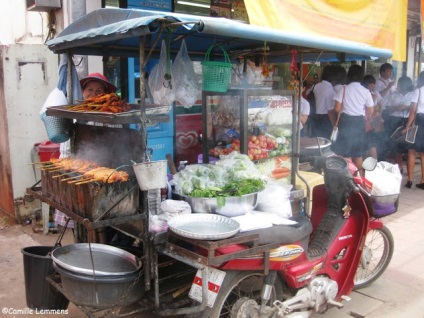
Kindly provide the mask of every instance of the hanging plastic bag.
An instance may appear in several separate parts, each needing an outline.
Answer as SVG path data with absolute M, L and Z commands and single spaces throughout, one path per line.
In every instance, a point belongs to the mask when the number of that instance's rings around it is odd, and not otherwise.
M 247 62 L 245 66 L 243 63 L 241 63 L 234 66 L 233 67 L 233 68 L 231 80 L 231 85 L 233 86 L 237 86 L 242 88 L 246 87 L 247 88 L 252 86 L 255 82 L 255 76 L 254 71 L 251 66 L 249 62 Z
M 151 93 L 155 104 L 166 105 L 172 104 L 175 100 L 175 82 L 170 65 L 170 61 L 168 57 L 166 45 L 165 41 L 163 39 L 162 43 L 161 48 L 160 58 L 158 63 L 152 70 L 149 77 L 148 84 Z
M 183 40 L 179 51 L 175 59 L 172 69 L 172 73 L 174 76 L 176 87 L 175 99 L 183 105 L 184 107 L 189 108 L 193 106 L 197 100 L 201 98 L 201 91 L 197 82 L 193 64 L 189 57 L 185 42 L 184 40 Z
M 48 96 L 40 111 L 41 118 L 45 126 L 48 137 L 50 141 L 57 143 L 62 143 L 67 141 L 70 137 L 70 132 L 71 128 L 72 120 L 68 118 L 64 118 L 53 116 L 47 116 L 46 111 L 48 107 L 57 106 L 67 105 L 68 102 L 66 97 L 63 92 L 59 88 L 55 88 Z

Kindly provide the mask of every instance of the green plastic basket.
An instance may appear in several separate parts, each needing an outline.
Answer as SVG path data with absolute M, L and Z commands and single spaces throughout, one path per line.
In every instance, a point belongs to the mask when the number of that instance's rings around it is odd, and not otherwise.
M 232 64 L 228 55 L 224 48 L 218 44 L 214 44 L 209 47 L 204 59 L 201 64 L 202 65 L 203 83 L 203 90 L 213 92 L 226 92 L 228 89 L 228 87 L 231 77 Z M 210 54 L 212 50 L 215 46 L 219 47 L 224 53 L 225 62 L 209 61 Z

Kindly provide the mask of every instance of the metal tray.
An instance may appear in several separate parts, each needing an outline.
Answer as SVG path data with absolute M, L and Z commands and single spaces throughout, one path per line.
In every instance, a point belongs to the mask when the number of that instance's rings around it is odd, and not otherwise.
M 170 230 L 179 235 L 187 238 L 203 240 L 216 240 L 228 238 L 234 235 L 239 231 L 240 227 L 239 223 L 232 219 L 227 217 L 215 214 L 186 214 L 173 217 L 168 222 L 168 226 Z
M 131 104 L 133 108 L 131 111 L 118 113 L 102 112 L 82 112 L 72 111 L 68 109 L 72 105 L 54 106 L 47 108 L 46 113 L 47 116 L 52 116 L 75 119 L 77 120 L 90 121 L 101 123 L 116 124 L 124 124 L 141 123 L 141 114 L 140 105 L 136 104 Z M 146 105 L 146 117 L 152 122 L 162 122 L 169 121 L 170 117 L 169 114 L 170 106 L 154 105 Z
M 95 271 L 94 270 L 94 275 L 105 276 L 124 275 L 132 273 L 140 269 L 141 265 L 141 261 L 134 255 L 122 249 L 103 244 L 89 243 L 78 243 L 56 248 L 52 253 L 52 258 L 53 262 L 63 268 L 75 273 L 89 275 L 93 275 L 93 269 L 91 255 L 92 254 Z M 91 254 L 90 251 L 90 245 L 91 247 Z

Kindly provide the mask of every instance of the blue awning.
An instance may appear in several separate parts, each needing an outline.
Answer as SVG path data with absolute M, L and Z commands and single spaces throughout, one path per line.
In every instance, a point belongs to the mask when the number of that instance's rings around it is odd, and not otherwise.
M 216 43 L 221 44 L 233 58 L 244 56 L 251 58 L 263 56 L 265 45 L 267 49 L 267 58 L 269 62 L 287 61 L 293 49 L 303 54 L 304 61 L 314 60 L 322 50 L 326 52 L 320 56 L 326 60 L 337 59 L 342 52 L 344 60 L 365 60 L 373 58 L 389 59 L 393 53 L 387 49 L 376 48 L 365 44 L 326 37 L 290 32 L 255 26 L 228 19 L 173 13 L 131 9 L 99 9 L 90 13 L 68 26 L 55 38 L 46 43 L 51 50 L 57 53 L 63 53 L 69 50 L 74 54 L 88 55 L 137 57 L 141 38 L 145 39 L 145 51 L 152 49 L 154 55 L 160 51 L 161 39 L 166 38 L 171 31 L 171 54 L 176 54 L 180 48 L 181 40 L 185 39 L 187 47 L 193 60 L 201 60 L 211 44 Z

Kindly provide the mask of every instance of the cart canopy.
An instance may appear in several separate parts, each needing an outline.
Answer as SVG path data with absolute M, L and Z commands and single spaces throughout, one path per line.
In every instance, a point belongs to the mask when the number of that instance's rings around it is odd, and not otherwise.
M 387 49 L 376 48 L 365 44 L 333 38 L 278 30 L 251 25 L 231 19 L 190 15 L 184 14 L 132 9 L 106 9 L 95 10 L 76 21 L 63 30 L 57 37 L 47 42 L 48 47 L 56 53 L 63 53 L 69 50 L 73 54 L 108 56 L 138 57 L 141 39 L 144 39 L 145 50 L 152 51 L 152 56 L 159 55 L 161 44 L 161 39 L 170 38 L 171 56 L 178 52 L 182 39 L 185 39 L 187 47 L 193 60 L 201 60 L 209 47 L 216 42 L 225 48 L 232 58 L 245 57 L 252 59 L 262 57 L 266 48 L 268 62 L 288 62 L 294 50 L 303 54 L 303 61 L 313 61 L 319 57 L 319 61 L 344 60 L 366 60 L 376 58 L 389 59 L 393 53 Z M 216 59 L 220 59 L 217 52 Z

